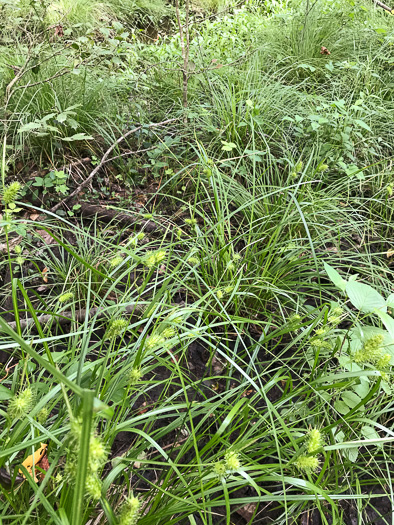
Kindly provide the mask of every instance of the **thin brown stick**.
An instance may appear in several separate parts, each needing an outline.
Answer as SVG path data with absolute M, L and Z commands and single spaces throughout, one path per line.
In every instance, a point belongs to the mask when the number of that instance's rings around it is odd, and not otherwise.
M 119 144 L 129 136 L 143 128 L 143 124 L 134 128 L 123 135 L 116 140 L 104 154 L 100 162 L 90 174 L 74 191 L 53 207 L 49 210 L 54 213 L 64 204 L 72 198 L 79 194 L 82 189 L 89 183 L 98 172 L 104 164 L 106 160 L 109 155 L 115 148 Z M 159 127 L 178 120 L 176 117 L 172 119 L 168 119 L 159 123 L 151 124 L 146 127 L 155 127 Z
M 114 157 L 112 157 L 109 159 L 105 160 L 104 164 L 111 162 L 119 158 L 135 154 L 143 153 L 149 151 L 153 150 L 158 146 L 151 146 L 153 147 L 146 148 L 139 150 L 131 151 L 127 151 Z
M 383 3 L 378 0 L 372 0 L 376 5 L 382 8 L 388 12 L 392 14 L 394 14 L 394 9 L 390 8 L 390 7 Z
M 71 311 L 65 311 L 58 314 L 58 317 L 54 314 L 48 314 L 42 315 L 37 318 L 39 324 L 42 326 L 51 321 L 53 321 L 61 325 L 65 325 L 74 322 L 83 322 L 86 317 L 91 318 L 95 316 L 98 318 L 102 318 L 108 315 L 108 309 L 101 307 L 98 307 L 87 310 L 85 309 L 77 310 L 74 315 Z M 135 313 L 141 313 L 142 307 L 143 306 L 136 304 L 127 305 L 122 313 L 131 315 Z M 34 318 L 28 318 L 26 319 L 21 319 L 20 324 L 21 330 L 35 324 Z M 17 326 L 16 322 L 8 322 L 8 325 L 11 329 L 16 330 Z
M 152 232 L 158 230 L 163 230 L 167 229 L 163 225 L 157 224 L 153 221 L 144 219 L 136 214 L 132 215 L 127 213 L 99 205 L 95 205 L 84 202 L 82 202 L 78 211 L 78 213 L 86 217 L 97 217 L 97 219 L 107 222 L 115 221 L 126 226 L 140 225 L 143 226 L 144 230 L 148 232 Z

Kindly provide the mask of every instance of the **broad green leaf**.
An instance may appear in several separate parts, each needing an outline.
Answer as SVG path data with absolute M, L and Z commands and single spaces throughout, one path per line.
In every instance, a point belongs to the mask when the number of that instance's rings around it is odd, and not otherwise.
M 343 279 L 337 271 L 325 262 L 324 263 L 324 267 L 328 276 L 333 283 L 336 287 L 345 292 L 347 281 Z
M 343 401 L 339 400 L 337 400 L 336 402 L 335 400 L 334 406 L 335 410 L 341 414 L 344 415 L 348 413 L 350 409 L 349 408 Z
M 41 124 L 37 122 L 31 122 L 24 125 L 19 128 L 18 133 L 21 133 L 25 132 L 30 131 L 41 128 Z
M 92 140 L 93 138 L 93 137 L 84 133 L 78 133 L 70 137 L 65 137 L 60 140 L 71 142 L 71 141 L 86 140 Z
M 357 119 L 354 122 L 359 126 L 363 128 L 368 131 L 371 131 L 371 129 L 364 121 Z
M 361 429 L 361 433 L 366 439 L 371 440 L 375 440 L 380 439 L 380 437 L 376 430 L 372 427 L 368 425 L 364 425 Z
M 394 308 L 394 293 L 393 293 L 389 295 L 386 301 L 387 306 L 393 308 Z
M 377 309 L 384 312 L 387 310 L 386 302 L 382 295 L 377 292 L 374 288 L 366 284 L 355 281 L 346 283 L 346 292 L 353 306 L 364 313 L 370 313 Z
M 394 339 L 394 319 L 387 313 L 380 310 L 375 310 L 375 312 L 381 319 L 384 325 L 392 338 Z
M 0 401 L 8 400 L 9 399 L 13 397 L 11 390 L 4 386 L 5 385 L 0 385 Z
M 346 448 L 342 450 L 342 454 L 350 461 L 354 463 L 357 460 L 358 456 L 358 447 L 353 447 L 351 448 Z
M 66 121 L 68 116 L 67 113 L 61 113 L 58 115 L 57 116 L 56 120 L 60 123 L 64 123 Z
M 350 391 L 344 391 L 342 395 L 342 399 L 347 406 L 351 409 L 361 402 L 361 398 L 354 392 Z
M 366 397 L 369 391 L 369 381 L 362 380 L 361 382 L 360 380 L 360 384 L 354 386 L 353 388 L 356 393 L 362 398 Z

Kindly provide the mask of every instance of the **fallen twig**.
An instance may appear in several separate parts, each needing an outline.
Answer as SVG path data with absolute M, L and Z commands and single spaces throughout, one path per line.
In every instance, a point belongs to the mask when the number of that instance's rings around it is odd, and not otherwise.
M 376 5 L 382 8 L 392 14 L 394 14 L 394 9 L 391 8 L 385 4 L 378 0 L 372 0 Z
M 51 321 L 55 321 L 60 325 L 65 325 L 74 322 L 80 322 L 84 321 L 86 317 L 91 318 L 95 316 L 99 318 L 105 317 L 108 313 L 108 308 L 97 307 L 87 310 L 85 309 L 77 310 L 74 315 L 71 311 L 65 311 L 58 314 L 46 314 L 42 315 L 37 318 L 39 324 L 42 326 Z M 142 313 L 141 312 L 144 306 L 136 304 L 127 305 L 124 309 L 124 314 Z M 34 318 L 28 318 L 26 319 L 20 319 L 20 324 L 21 330 L 35 324 Z M 14 321 L 7 324 L 12 330 L 16 330 L 18 324 Z
M 98 172 L 104 164 L 107 158 L 114 148 L 129 136 L 143 128 L 145 126 L 141 125 L 127 132 L 116 140 L 111 146 L 104 154 L 100 162 L 89 175 L 74 191 L 53 207 L 49 210 L 54 213 L 64 204 L 72 198 L 79 194 L 82 189 L 89 183 Z M 177 118 L 172 118 L 158 123 L 147 125 L 148 128 L 154 127 L 158 127 L 163 126 L 171 122 L 178 120 Z
M 151 232 L 160 229 L 165 229 L 163 225 L 158 224 L 153 221 L 144 219 L 136 215 L 132 215 L 102 206 L 98 205 L 93 205 L 85 202 L 81 202 L 78 212 L 84 216 L 89 217 L 97 216 L 97 218 L 106 222 L 117 221 L 124 225 L 130 226 L 132 225 L 139 224 L 143 226 L 146 231 Z

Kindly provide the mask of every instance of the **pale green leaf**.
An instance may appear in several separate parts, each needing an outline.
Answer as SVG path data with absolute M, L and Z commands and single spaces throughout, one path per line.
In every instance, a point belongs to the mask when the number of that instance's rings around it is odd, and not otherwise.
M 341 290 L 345 292 L 347 281 L 343 279 L 337 271 L 324 261 L 324 267 L 328 276 L 335 286 Z
M 66 137 L 62 138 L 63 141 L 67 141 L 69 142 L 73 141 L 86 140 L 92 140 L 93 138 L 93 137 L 84 133 L 78 133 L 70 137 Z
M 360 403 L 361 399 L 355 392 L 349 391 L 345 391 L 342 395 L 342 399 L 347 406 L 351 409 L 355 407 L 356 405 Z
M 377 309 L 386 312 L 387 309 L 385 300 L 382 295 L 377 292 L 374 288 L 366 284 L 355 281 L 346 283 L 346 291 L 353 306 L 364 313 L 370 313 Z
M 0 385 L 0 401 L 8 400 L 9 399 L 13 397 L 12 392 L 8 388 L 3 385 Z

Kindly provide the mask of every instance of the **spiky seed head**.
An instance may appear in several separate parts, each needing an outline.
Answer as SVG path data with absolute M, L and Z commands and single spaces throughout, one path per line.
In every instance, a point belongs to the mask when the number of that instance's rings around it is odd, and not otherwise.
M 114 268 L 118 266 L 123 262 L 123 258 L 121 255 L 117 255 L 109 261 L 109 266 L 112 268 Z
M 300 470 L 307 472 L 316 471 L 319 467 L 319 462 L 320 464 L 318 457 L 314 456 L 312 456 L 300 455 L 294 463 L 295 466 Z
M 145 349 L 148 351 L 152 350 L 158 347 L 160 347 L 164 345 L 165 341 L 164 337 L 160 334 L 153 334 L 146 340 L 145 345 Z
M 225 463 L 223 461 L 219 461 L 213 464 L 213 471 L 216 476 L 220 479 L 224 477 L 225 476 L 227 471 Z
M 379 359 L 376 365 L 379 370 L 381 370 L 386 368 L 389 366 L 391 359 L 391 354 L 386 353 Z
M 89 452 L 89 467 L 92 473 L 96 473 L 103 465 L 106 462 L 108 453 L 104 444 L 100 437 L 94 435 L 90 437 Z
M 129 374 L 129 383 L 130 385 L 134 385 L 138 383 L 142 377 L 143 374 L 142 373 L 141 369 L 137 368 L 132 368 Z
M 323 439 L 320 431 L 316 428 L 314 428 L 309 432 L 307 449 L 309 453 L 313 454 L 317 452 L 323 445 Z
M 16 199 L 21 188 L 21 186 L 19 182 L 15 181 L 5 188 L 3 195 L 3 199 L 2 199 L 5 205 L 13 204 Z
M 119 525 L 136 525 L 140 516 L 141 508 L 141 503 L 138 497 L 131 495 L 124 503 L 122 506 L 119 517 Z
M 74 294 L 71 292 L 67 292 L 63 294 L 58 298 L 58 302 L 61 303 L 65 303 L 70 301 L 74 298 Z
M 193 256 L 189 258 L 187 262 L 191 265 L 194 266 L 198 265 L 200 261 L 199 260 L 197 257 L 193 257 Z
M 102 486 L 101 482 L 96 475 L 92 474 L 89 474 L 86 479 L 85 485 L 85 489 L 88 495 L 95 501 L 99 500 L 101 496 Z
M 225 455 L 225 465 L 227 470 L 231 471 L 235 471 L 239 469 L 241 465 L 241 464 L 238 453 L 234 451 L 228 451 Z
M 18 419 L 22 418 L 30 412 L 33 408 L 35 401 L 36 396 L 32 389 L 33 388 L 28 387 L 16 395 L 9 401 L 8 410 L 8 414 L 11 420 Z
M 300 161 L 298 161 L 294 168 L 294 171 L 297 173 L 301 172 L 303 168 L 303 163 L 300 159 Z
M 37 416 L 37 420 L 40 424 L 44 424 L 47 420 L 49 416 L 49 410 L 45 407 L 43 407 L 40 411 Z
M 161 335 L 166 339 L 169 339 L 173 337 L 176 333 L 176 330 L 172 327 L 167 327 L 162 331 Z
M 70 420 L 70 431 L 71 435 L 75 441 L 79 442 L 81 438 L 82 432 L 82 419 L 81 417 L 77 417 Z
M 106 334 L 106 339 L 114 339 L 119 336 L 125 331 L 129 324 L 127 319 L 122 318 L 118 318 L 111 321 Z
M 147 253 L 146 251 L 145 257 L 143 262 L 145 266 L 149 267 L 147 268 L 152 268 L 155 266 L 156 260 L 155 255 L 153 251 L 148 251 Z
M 159 250 L 155 255 L 155 264 L 159 264 L 161 262 L 166 258 L 167 254 L 165 250 Z

